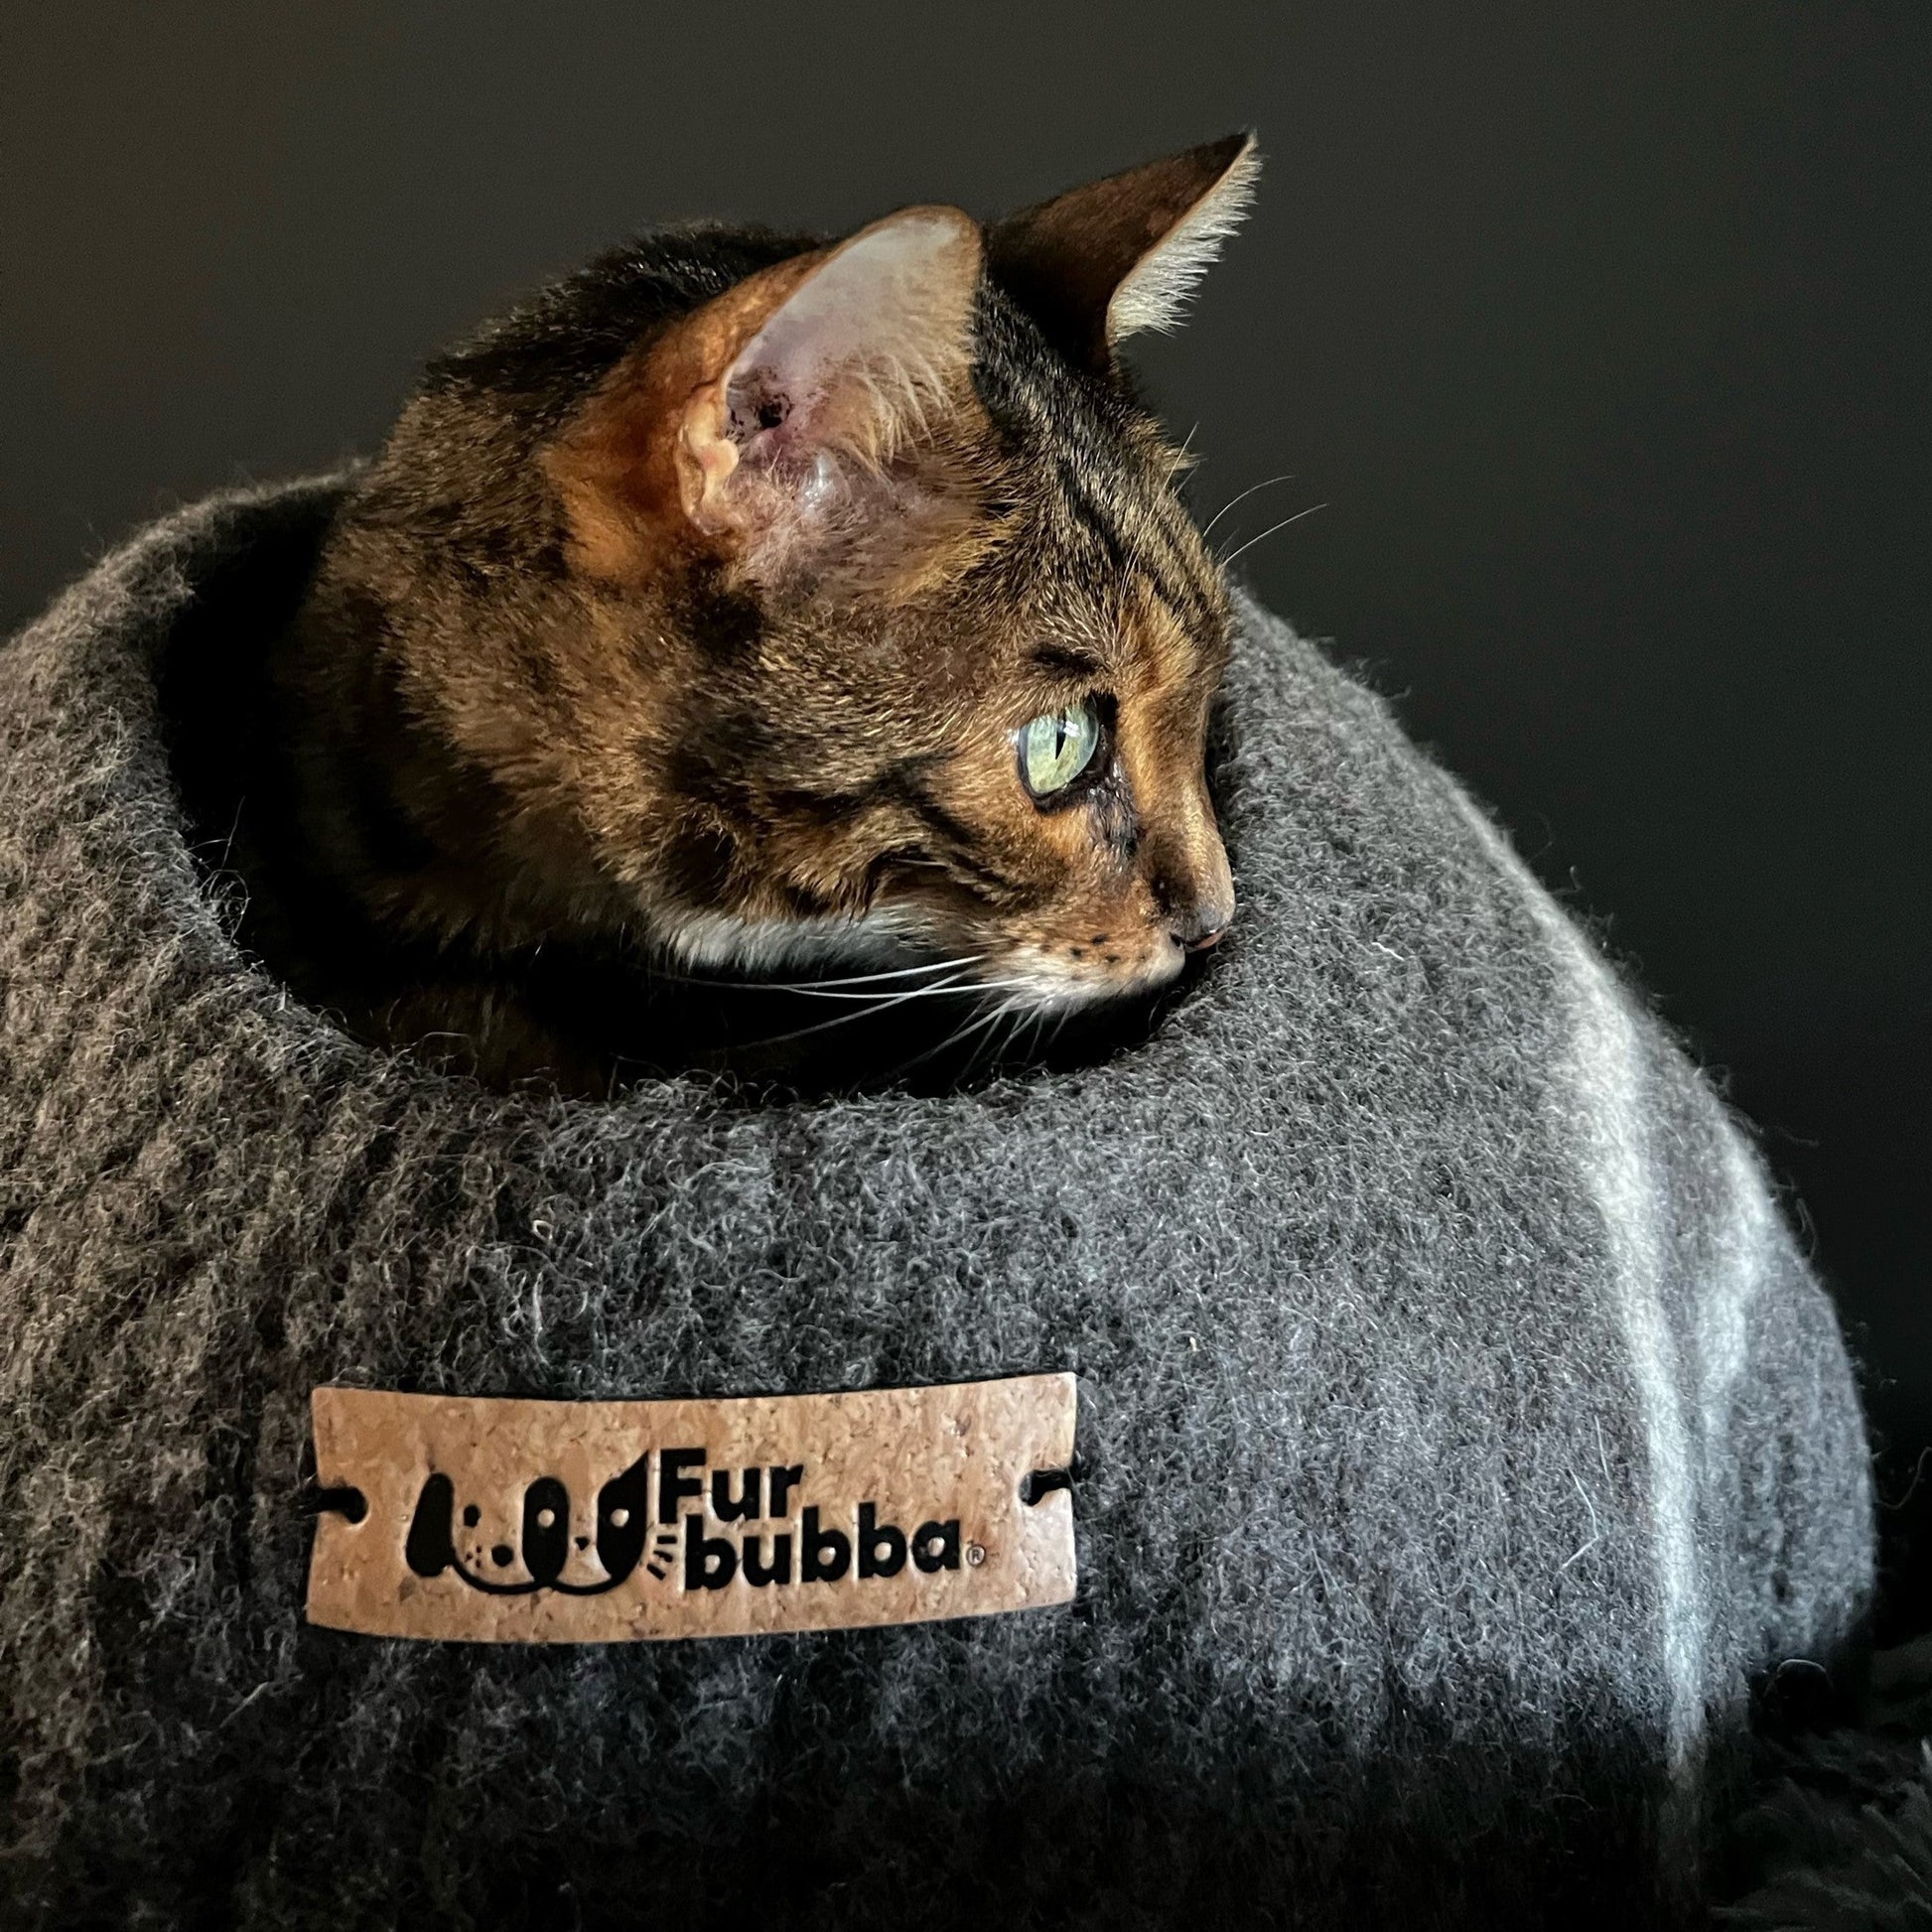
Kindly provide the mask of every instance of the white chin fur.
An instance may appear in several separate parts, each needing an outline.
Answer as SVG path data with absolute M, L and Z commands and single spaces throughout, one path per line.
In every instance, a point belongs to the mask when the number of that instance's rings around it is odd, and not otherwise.
M 666 949 L 680 964 L 763 974 L 782 969 L 888 965 L 911 958 L 920 949 L 901 918 L 889 910 L 854 919 L 838 918 L 754 921 L 726 913 L 689 913 L 662 935 Z
M 1157 954 L 1142 969 L 1127 977 L 1087 975 L 1039 949 L 1027 945 L 988 960 L 980 969 L 992 989 L 1034 1012 L 1063 1013 L 1108 1000 L 1150 993 L 1178 976 L 1183 962 L 1178 949 L 1171 948 Z
M 931 940 L 901 908 L 888 908 L 854 919 L 840 918 L 753 921 L 722 913 L 689 913 L 663 938 L 667 950 L 681 965 L 764 976 L 781 970 L 872 969 L 913 965 L 939 957 Z M 1127 977 L 1084 972 L 1040 948 L 1023 946 L 1004 952 L 993 950 L 958 975 L 959 992 L 978 990 L 1030 1012 L 1059 1014 L 1111 999 L 1153 992 L 1178 975 L 1182 962 L 1178 949 L 1162 949 L 1139 971 Z

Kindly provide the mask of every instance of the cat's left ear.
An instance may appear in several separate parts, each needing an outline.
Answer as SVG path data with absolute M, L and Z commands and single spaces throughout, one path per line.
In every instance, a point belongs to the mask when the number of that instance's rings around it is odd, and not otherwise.
M 983 247 L 979 225 L 958 208 L 933 206 L 902 209 L 834 246 L 786 259 L 750 277 L 678 323 L 613 373 L 550 454 L 547 465 L 562 493 L 579 560 L 595 574 L 621 580 L 694 543 L 760 581 L 879 579 L 897 569 L 927 529 L 953 513 L 948 494 L 921 481 L 918 449 L 931 451 L 935 429 L 971 395 L 972 325 L 982 275 Z
M 972 324 L 983 253 L 979 226 L 956 207 L 910 207 L 867 227 L 829 252 L 749 334 L 726 366 L 690 400 L 679 436 L 685 508 L 699 527 L 763 535 L 765 525 L 811 525 L 815 510 L 835 524 L 844 497 L 929 427 L 929 417 L 952 401 L 970 365 Z M 809 527 L 784 530 L 791 541 L 811 541 Z
M 992 275 L 1071 359 L 1101 368 L 1111 366 L 1116 345 L 1129 334 L 1174 327 L 1199 281 L 1246 210 L 1261 164 L 1255 136 L 1243 132 L 1078 188 L 1005 218 L 987 230 L 988 268 Z

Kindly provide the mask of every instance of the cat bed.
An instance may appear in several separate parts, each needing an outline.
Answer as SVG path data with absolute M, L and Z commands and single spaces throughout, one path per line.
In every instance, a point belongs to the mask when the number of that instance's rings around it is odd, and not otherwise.
M 1273 619 L 1245 607 L 1214 778 L 1242 900 L 1236 936 L 1144 1042 L 1090 1066 L 1001 1073 L 968 1089 L 754 1104 L 695 1077 L 648 1080 L 608 1104 L 503 1096 L 354 1042 L 236 950 L 220 833 L 185 829 L 158 697 L 186 660 L 267 636 L 300 592 L 335 483 L 220 496 L 159 524 L 98 568 L 0 655 L 0 1909 L 7 1924 L 1048 1924 L 1509 1925 L 1688 1922 L 1724 1818 L 1747 1783 L 1751 1685 L 1792 1658 L 1830 1665 L 1855 1641 L 1873 1576 L 1866 1449 L 1841 1335 L 1725 1109 L 1451 781 L 1406 742 L 1381 703 Z M 316 1385 L 583 1399 L 884 1389 L 1043 1371 L 1078 1374 L 1075 1600 L 977 1620 L 691 1642 L 505 1647 L 365 1637 L 304 1622 L 314 1499 L 308 1405 Z

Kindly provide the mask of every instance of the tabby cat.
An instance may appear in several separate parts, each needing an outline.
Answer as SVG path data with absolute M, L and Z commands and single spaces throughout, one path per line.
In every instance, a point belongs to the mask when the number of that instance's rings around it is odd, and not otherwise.
M 301 609 L 268 659 L 241 862 L 250 892 L 243 938 L 368 1039 L 429 1050 L 497 1086 L 535 1076 L 598 1093 L 627 1066 L 758 1057 L 740 1008 L 719 997 L 712 1034 L 663 1002 L 679 988 L 799 980 L 873 1010 L 941 992 L 1034 1023 L 1158 992 L 1230 927 L 1234 891 L 1204 779 L 1204 740 L 1231 624 L 1223 576 L 1176 489 L 1185 463 L 1138 400 L 1116 356 L 1125 336 L 1170 326 L 1247 199 L 1258 163 L 1252 138 L 1231 137 L 1102 180 L 986 226 L 950 206 L 909 207 L 836 243 L 720 226 L 663 230 L 609 252 L 433 363 L 378 459 L 349 482 Z

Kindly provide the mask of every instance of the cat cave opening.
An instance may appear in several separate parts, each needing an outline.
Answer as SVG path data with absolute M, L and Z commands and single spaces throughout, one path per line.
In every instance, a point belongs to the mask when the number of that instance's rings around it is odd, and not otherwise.
M 997 986 L 975 987 L 942 960 L 776 971 L 768 976 L 680 969 L 637 948 L 547 942 L 509 961 L 517 1007 L 537 1012 L 576 1051 L 501 1078 L 491 1077 L 456 1032 L 399 1046 L 395 984 L 413 982 L 469 1007 L 486 1027 L 508 991 L 500 958 L 483 968 L 448 946 L 378 941 L 317 864 L 304 836 L 267 673 L 270 646 L 301 605 L 327 531 L 333 493 L 255 507 L 246 539 L 223 549 L 156 649 L 159 725 L 189 849 L 204 891 L 252 968 L 270 975 L 308 1008 L 367 1046 L 490 1086 L 613 1100 L 638 1080 L 700 1074 L 745 1104 L 863 1091 L 929 1093 L 976 1089 L 996 1079 L 1099 1066 L 1143 1046 L 1175 1004 L 1195 998 L 1220 965 L 1218 953 L 1190 957 L 1181 978 L 1152 997 L 1048 1012 L 1015 1003 Z M 373 785 L 365 806 L 374 837 L 405 835 L 382 823 L 383 801 Z

